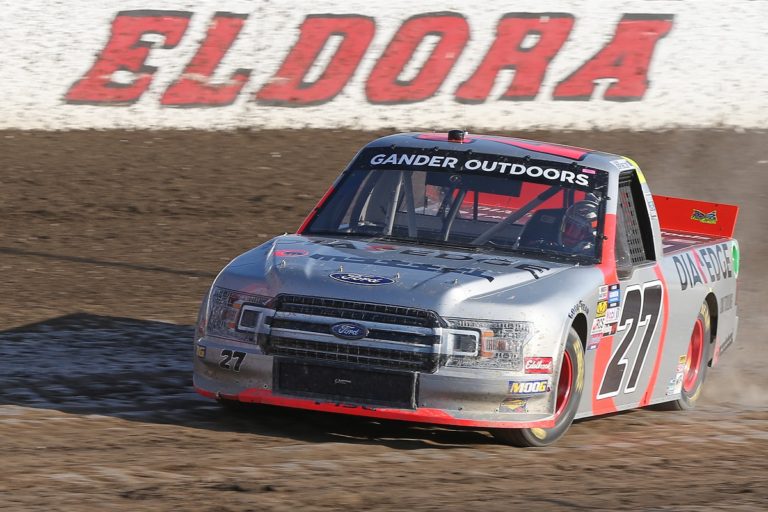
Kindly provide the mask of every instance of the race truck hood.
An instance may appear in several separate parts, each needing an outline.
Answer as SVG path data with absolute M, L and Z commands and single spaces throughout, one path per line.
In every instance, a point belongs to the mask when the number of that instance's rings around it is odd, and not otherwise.
M 478 301 L 490 304 L 509 303 L 519 288 L 527 284 L 526 295 L 535 296 L 534 288 L 540 288 L 542 283 L 574 266 L 570 264 L 516 257 L 512 255 L 466 251 L 428 246 L 405 245 L 369 240 L 284 235 L 276 238 L 236 258 L 222 272 L 215 282 L 217 286 L 269 296 L 285 293 L 426 308 L 447 315 L 462 315 L 468 302 Z

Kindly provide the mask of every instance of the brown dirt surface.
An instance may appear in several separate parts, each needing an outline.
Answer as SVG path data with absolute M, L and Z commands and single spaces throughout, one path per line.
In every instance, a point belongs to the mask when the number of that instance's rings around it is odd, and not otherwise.
M 655 193 L 741 205 L 737 234 L 743 254 L 738 299 L 741 320 L 737 342 L 708 377 L 702 401 L 695 411 L 671 413 L 643 410 L 578 422 L 556 446 L 541 450 L 520 450 L 498 444 L 485 432 L 419 426 L 263 407 L 232 413 L 194 394 L 191 388 L 191 332 L 199 300 L 220 268 L 231 258 L 277 234 L 293 231 L 358 148 L 377 134 L 351 131 L 290 131 L 25 132 L 0 130 L 0 269 L 3 281 L 0 297 L 0 510 L 402 510 L 533 509 L 765 510 L 768 505 L 768 366 L 766 305 L 768 298 L 766 223 L 768 216 L 768 134 L 726 131 L 517 133 L 511 135 L 595 148 L 627 155 L 640 163 Z

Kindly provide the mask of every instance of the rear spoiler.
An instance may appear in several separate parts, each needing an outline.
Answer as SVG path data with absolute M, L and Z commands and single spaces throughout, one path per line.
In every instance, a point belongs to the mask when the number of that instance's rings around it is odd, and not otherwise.
M 733 237 L 738 211 L 738 206 L 694 200 L 654 195 L 653 198 L 658 215 L 661 231 L 678 231 L 703 235 Z

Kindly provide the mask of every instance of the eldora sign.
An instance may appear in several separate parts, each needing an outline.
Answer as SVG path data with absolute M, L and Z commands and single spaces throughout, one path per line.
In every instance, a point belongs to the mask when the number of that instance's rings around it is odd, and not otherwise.
M 542 85 L 551 62 L 570 36 L 577 18 L 570 13 L 506 13 L 497 18 L 495 35 L 486 50 L 464 53 L 472 38 L 487 39 L 486 33 L 475 30 L 467 17 L 460 13 L 424 12 L 402 20 L 383 52 L 370 50 L 379 23 L 375 17 L 353 14 L 305 14 L 291 48 L 283 55 L 271 77 L 257 85 L 246 101 L 272 106 L 305 107 L 331 102 L 346 88 L 363 62 L 371 62 L 363 85 L 365 101 L 371 104 L 401 104 L 425 101 L 437 95 L 450 95 L 456 103 L 475 104 L 498 100 L 531 100 L 541 96 Z M 184 38 L 193 37 L 201 41 L 192 58 L 178 63 L 179 75 L 156 100 L 163 106 L 188 107 L 228 106 L 235 102 L 251 79 L 252 68 L 242 67 L 222 78 L 214 78 L 218 68 L 242 36 L 247 23 L 256 23 L 249 13 L 218 12 L 213 15 L 204 34 L 190 34 L 194 12 L 162 10 L 118 11 L 111 23 L 109 38 L 89 70 L 72 84 L 64 98 L 68 104 L 108 105 L 129 105 L 137 102 L 149 91 L 157 69 L 147 64 L 156 53 L 173 52 Z M 570 73 L 549 92 L 553 100 L 590 100 L 597 86 L 596 81 L 609 79 L 612 83 L 603 91 L 603 100 L 636 101 L 643 99 L 649 86 L 648 70 L 658 43 L 673 28 L 673 14 L 624 14 L 619 16 L 609 39 L 587 60 L 574 63 Z M 498 98 L 489 97 L 500 74 L 514 68 L 514 77 Z M 463 73 L 458 86 L 448 91 L 441 90 L 449 77 L 456 72 Z M 466 62 L 458 72 L 455 65 L 463 54 Z M 424 43 L 432 50 L 422 57 Z M 272 30 L 267 25 L 255 32 Z M 406 71 L 413 77 L 401 79 Z

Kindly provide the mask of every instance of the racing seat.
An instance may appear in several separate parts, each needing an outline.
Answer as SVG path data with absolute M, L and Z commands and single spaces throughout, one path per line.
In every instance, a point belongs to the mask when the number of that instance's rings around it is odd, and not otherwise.
M 560 244 L 560 239 L 559 235 L 565 210 L 563 207 L 558 209 L 541 209 L 534 213 L 530 219 L 525 225 L 516 244 L 520 247 L 534 247 L 538 245 L 537 243 L 542 241 Z

